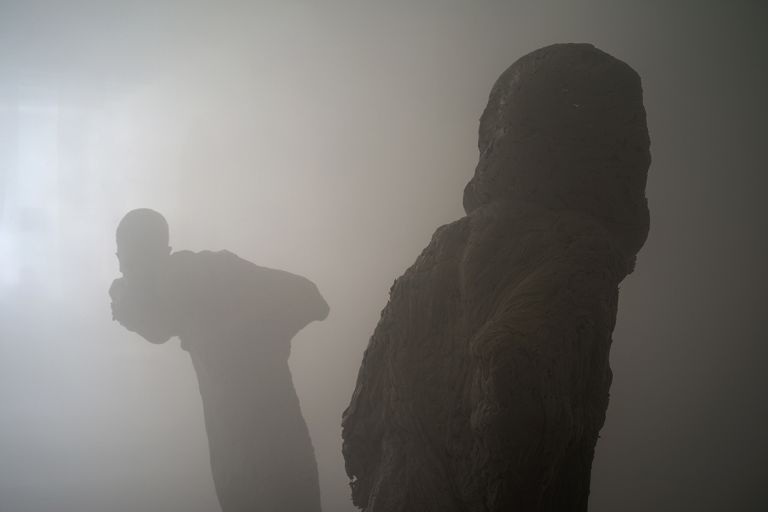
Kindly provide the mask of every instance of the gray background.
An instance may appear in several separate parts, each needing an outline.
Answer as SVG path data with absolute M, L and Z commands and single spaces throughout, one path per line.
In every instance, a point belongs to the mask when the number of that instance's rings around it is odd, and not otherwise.
M 113 234 L 121 214 L 139 205 L 157 208 L 170 220 L 174 248 L 228 249 L 259 264 L 304 274 L 316 282 L 332 308 L 328 321 L 310 325 L 295 339 L 290 364 L 317 453 L 325 511 L 352 511 L 340 451 L 340 416 L 350 397 L 361 356 L 394 278 L 412 263 L 437 226 L 462 216 L 461 192 L 476 164 L 476 125 L 494 79 L 520 55 L 554 42 L 590 42 L 634 66 L 643 80 L 654 157 L 647 187 L 653 226 L 635 273 L 623 283 L 612 357 L 615 376 L 607 422 L 598 445 L 593 474 L 592 511 L 764 510 L 768 499 L 766 336 L 761 322 L 768 305 L 764 267 L 766 253 L 765 168 L 768 10 L 762 1 L 527 2 L 517 1 L 263 2 L 52 2 L 0 0 L 0 485 L 0 512 L 208 512 L 218 510 L 211 481 L 201 407 L 192 366 L 176 341 L 153 347 L 110 321 L 107 287 L 117 273 Z

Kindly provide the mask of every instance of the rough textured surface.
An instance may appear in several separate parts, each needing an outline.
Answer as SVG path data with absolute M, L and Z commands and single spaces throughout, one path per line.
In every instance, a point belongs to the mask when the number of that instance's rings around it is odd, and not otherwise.
M 310 322 L 325 319 L 329 308 L 312 282 L 298 275 L 258 266 L 225 251 L 195 253 L 185 250 L 164 256 L 149 245 L 161 247 L 168 241 L 148 245 L 147 229 L 137 229 L 139 242 L 129 239 L 121 245 L 118 230 L 118 252 L 124 277 L 115 281 L 111 291 L 115 320 L 153 343 L 161 343 L 176 335 L 180 338 L 182 348 L 189 352 L 199 382 L 215 487 L 223 512 L 321 512 L 317 469 L 312 445 L 292 381 L 288 365 L 291 338 Z
M 650 155 L 640 79 L 629 66 L 585 43 L 548 46 L 524 56 L 503 73 L 494 86 L 480 125 L 480 162 L 464 193 L 465 218 L 439 228 L 416 262 L 396 282 L 364 356 L 352 400 L 343 417 L 343 450 L 355 505 L 369 512 L 434 511 L 586 511 L 594 447 L 604 420 L 611 377 L 608 359 L 617 308 L 618 284 L 632 270 L 636 254 L 647 236 L 649 218 L 644 190 Z

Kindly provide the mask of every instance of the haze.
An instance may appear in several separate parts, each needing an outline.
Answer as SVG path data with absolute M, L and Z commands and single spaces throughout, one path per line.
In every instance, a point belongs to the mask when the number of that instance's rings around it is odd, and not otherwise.
M 767 345 L 760 320 L 767 310 L 766 275 L 768 216 L 764 208 L 768 41 L 764 29 L 768 11 L 761 2 L 547 2 L 455 1 L 387 2 L 52 2 L 0 0 L 0 406 L 0 510 L 12 512 L 207 512 L 219 510 L 212 484 L 199 394 L 190 361 L 175 341 L 154 347 L 111 321 L 107 289 L 118 272 L 113 232 L 122 214 L 135 207 L 153 207 L 168 217 L 174 249 L 227 249 L 257 264 L 303 274 L 316 283 L 332 309 L 327 321 L 311 324 L 294 339 L 290 365 L 317 455 L 324 511 L 352 512 L 340 448 L 340 415 L 349 401 L 362 354 L 394 279 L 412 263 L 437 227 L 463 215 L 460 195 L 477 162 L 477 122 L 495 78 L 519 56 L 554 42 L 589 42 L 632 65 L 643 79 L 653 157 L 647 190 L 652 220 L 650 236 L 622 290 L 612 355 L 614 377 L 610 405 L 594 463 L 591 511 L 761 510 L 766 500 Z

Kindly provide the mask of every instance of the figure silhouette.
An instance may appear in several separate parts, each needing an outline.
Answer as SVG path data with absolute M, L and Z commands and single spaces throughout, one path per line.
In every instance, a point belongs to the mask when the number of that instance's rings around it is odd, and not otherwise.
M 519 59 L 496 81 L 480 121 L 478 166 L 464 193 L 465 217 L 439 228 L 415 263 L 396 281 L 365 353 L 351 402 L 343 417 L 343 450 L 355 504 L 367 512 L 554 512 L 587 510 L 593 452 L 606 413 L 611 376 L 609 353 L 618 305 L 618 284 L 631 272 L 650 225 L 644 186 L 650 161 L 649 142 L 640 77 L 628 65 L 588 44 L 558 44 L 539 49 Z
M 283 271 L 258 266 L 226 251 L 212 252 L 170 251 L 168 224 L 162 215 L 150 209 L 137 209 L 126 214 L 117 228 L 117 255 L 123 277 L 115 280 L 110 289 L 113 319 L 153 343 L 163 343 L 177 335 L 182 348 L 189 352 L 198 380 L 203 406 L 214 484 L 223 512 L 320 512 L 320 503 L 317 467 L 308 430 L 302 415 L 287 362 L 292 338 L 311 321 L 326 319 L 330 309 L 314 284 L 306 278 Z

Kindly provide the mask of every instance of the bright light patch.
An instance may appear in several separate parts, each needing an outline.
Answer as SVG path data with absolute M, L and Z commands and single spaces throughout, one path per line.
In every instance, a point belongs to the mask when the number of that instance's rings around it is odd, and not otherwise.
M 3 121 L 11 124 L 5 132 L 15 133 L 16 158 L 11 160 L 5 172 L 2 220 L 0 224 L 0 287 L 14 287 L 31 281 L 52 293 L 58 289 L 59 274 L 58 263 L 58 240 L 57 217 L 59 207 L 58 180 L 58 110 L 56 96 L 48 91 L 34 90 L 20 90 L 14 116 L 4 116 Z

